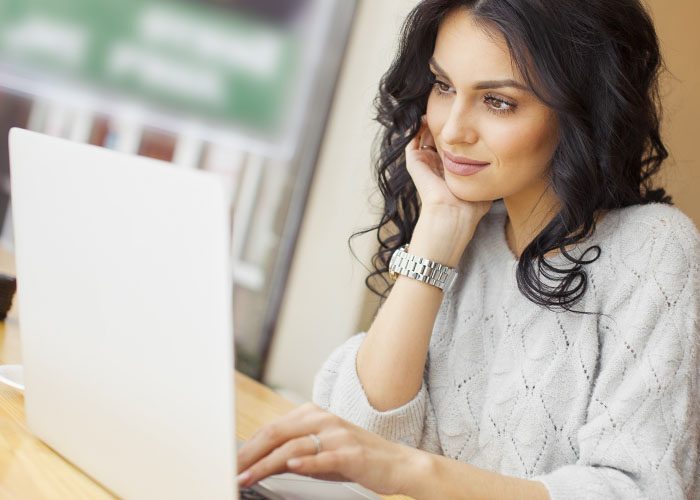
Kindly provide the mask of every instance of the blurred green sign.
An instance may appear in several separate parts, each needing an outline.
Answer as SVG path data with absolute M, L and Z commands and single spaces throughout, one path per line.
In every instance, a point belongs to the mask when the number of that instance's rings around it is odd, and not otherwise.
M 198 117 L 225 123 L 234 123 L 270 137 L 279 133 L 289 111 L 290 94 L 298 77 L 300 44 L 294 35 L 283 28 L 268 25 L 236 13 L 233 8 L 209 7 L 190 2 L 155 0 L 0 0 L 0 61 L 8 68 L 28 69 L 49 77 L 59 76 L 133 97 L 140 97 L 167 109 L 190 113 Z

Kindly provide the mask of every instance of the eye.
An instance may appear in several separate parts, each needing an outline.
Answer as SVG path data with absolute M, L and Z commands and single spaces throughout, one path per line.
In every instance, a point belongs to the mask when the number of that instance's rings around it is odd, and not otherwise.
M 448 93 L 450 89 L 450 86 L 440 81 L 436 81 L 436 85 L 439 90 L 444 93 Z
M 449 94 L 454 93 L 452 87 L 448 84 L 438 79 L 434 74 L 434 78 L 433 87 L 436 94 L 440 96 L 445 96 Z
M 491 94 L 487 94 L 484 98 L 484 102 L 487 104 L 487 108 L 491 111 L 495 113 L 501 114 L 514 112 L 518 104 L 505 99 Z

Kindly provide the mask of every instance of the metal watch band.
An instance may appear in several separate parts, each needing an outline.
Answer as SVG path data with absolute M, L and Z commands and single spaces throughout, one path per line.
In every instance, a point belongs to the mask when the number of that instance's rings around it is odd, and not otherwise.
M 406 251 L 408 245 L 404 245 L 395 251 L 392 255 L 389 265 L 389 274 L 394 279 L 401 275 L 435 286 L 444 291 L 450 287 L 454 282 L 458 274 L 456 270 L 428 259 L 411 254 Z

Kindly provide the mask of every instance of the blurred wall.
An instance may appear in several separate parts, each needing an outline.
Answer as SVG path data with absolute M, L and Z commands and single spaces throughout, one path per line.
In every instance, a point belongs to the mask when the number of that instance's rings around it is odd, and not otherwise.
M 700 13 L 697 0 L 646 0 L 654 18 L 669 72 L 663 77 L 663 90 L 665 113 L 663 135 L 672 156 L 661 177 L 674 199 L 675 204 L 693 219 L 696 225 L 700 228 L 700 160 L 697 148 L 700 138 L 700 68 L 697 57 L 700 52 L 700 30 L 697 25 L 700 21 Z
M 355 231 L 373 224 L 379 212 L 372 210 L 368 202 L 374 188 L 371 172 L 370 149 L 377 128 L 373 122 L 372 102 L 377 90 L 380 77 L 389 68 L 400 24 L 417 0 L 360 0 L 355 21 L 312 188 L 291 271 L 265 379 L 268 384 L 293 390 L 301 396 L 310 398 L 313 376 L 331 351 L 356 331 L 366 298 L 364 279 L 367 272 L 352 256 L 347 245 L 348 236 Z M 374 249 L 373 235 L 356 239 L 352 248 L 365 263 Z
M 388 67 L 401 20 L 418 1 L 414 0 L 360 0 L 356 21 L 334 105 L 295 258 L 266 377 L 266 383 L 292 390 L 303 397 L 310 398 L 313 376 L 331 351 L 359 329 L 368 325 L 377 304 L 364 287 L 363 280 L 366 272 L 351 256 L 346 244 L 349 233 L 375 222 L 377 215 L 367 204 L 375 182 L 370 177 L 370 146 L 377 128 L 373 125 L 371 103 L 376 91 L 379 78 Z M 700 162 L 693 146 L 698 142 L 698 128 L 694 123 L 700 115 L 700 67 L 697 63 L 697 55 L 700 51 L 700 32 L 695 25 L 700 19 L 696 7 L 696 0 L 646 0 L 656 22 L 668 68 L 672 74 L 664 77 L 663 95 L 666 108 L 664 135 L 672 155 L 660 179 L 674 197 L 675 203 L 700 225 Z M 374 239 L 366 237 L 357 240 L 353 248 L 366 263 L 374 248 Z

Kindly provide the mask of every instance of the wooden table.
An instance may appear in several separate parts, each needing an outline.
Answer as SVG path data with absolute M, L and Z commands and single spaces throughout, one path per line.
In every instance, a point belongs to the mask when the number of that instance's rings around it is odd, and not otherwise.
M 57 499 L 85 499 L 94 500 L 115 498 L 110 493 L 48 447 L 30 433 L 25 422 L 23 394 L 0 382 L 0 499 Z M 296 406 L 262 384 L 236 372 L 236 404 L 237 438 L 248 439 L 255 430 Z M 0 322 L 0 363 L 21 363 L 21 355 L 16 307 L 12 308 L 5 322 Z M 10 255 L 0 250 L 0 272 L 14 273 L 14 264 Z M 407 497 L 384 497 L 396 500 Z

